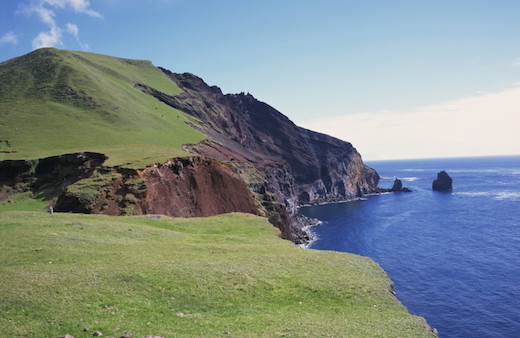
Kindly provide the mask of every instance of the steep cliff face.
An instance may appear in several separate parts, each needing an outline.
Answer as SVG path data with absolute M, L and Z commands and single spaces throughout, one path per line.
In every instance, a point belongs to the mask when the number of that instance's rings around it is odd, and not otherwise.
M 176 74 L 163 70 L 183 91 L 180 95 L 168 96 L 143 86 L 143 90 L 172 106 L 196 117 L 205 122 L 197 127 L 209 136 L 210 141 L 189 147 L 189 150 L 225 161 L 233 160 L 248 161 L 267 177 L 269 183 L 275 194 L 281 197 L 290 213 L 294 214 L 298 205 L 317 202 L 347 200 L 377 191 L 379 177 L 374 170 L 365 166 L 359 154 L 351 144 L 326 135 L 307 130 L 297 126 L 277 110 L 247 94 L 232 94 L 224 95 L 218 87 L 210 87 L 201 79 L 191 74 Z M 280 164 L 286 166 L 280 171 Z
M 302 230 L 302 218 L 297 216 L 297 207 L 306 204 L 349 200 L 379 191 L 378 186 L 379 176 L 374 170 L 364 165 L 360 155 L 350 143 L 296 126 L 292 121 L 272 107 L 255 99 L 252 95 L 242 93 L 224 95 L 218 87 L 208 85 L 201 79 L 189 73 L 176 74 L 164 69 L 164 73 L 172 79 L 183 91 L 178 95 L 170 96 L 143 85 L 137 85 L 140 89 L 173 107 L 200 119 L 202 123 L 195 126 L 209 137 L 199 144 L 186 145 L 186 150 L 227 162 L 237 161 L 250 163 L 265 178 L 264 193 L 256 196 L 265 208 L 288 215 L 271 222 L 286 232 L 288 238 L 296 242 L 305 241 L 305 234 Z M 257 186 L 249 184 L 254 193 Z
M 317 160 L 315 171 L 319 168 L 319 174 L 311 178 L 296 180 L 295 189 L 298 199 L 299 204 L 348 200 L 378 191 L 377 184 L 378 186 L 379 177 L 376 171 L 364 165 L 360 155 L 351 144 L 325 135 L 308 130 L 303 130 L 306 134 L 308 138 L 310 146 Z

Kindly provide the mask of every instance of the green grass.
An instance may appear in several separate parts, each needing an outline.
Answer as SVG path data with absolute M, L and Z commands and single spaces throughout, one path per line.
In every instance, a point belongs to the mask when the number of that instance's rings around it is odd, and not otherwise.
M 33 192 L 25 192 L 23 193 L 17 193 L 12 195 L 5 199 L 0 201 L 0 212 L 7 211 L 16 211 L 23 210 L 28 211 L 43 212 L 49 202 L 44 195 L 33 196 Z
M 0 330 L 3 336 L 54 337 L 70 334 L 76 337 L 89 337 L 94 330 L 100 330 L 104 336 L 119 336 L 128 330 L 138 337 L 147 334 L 174 336 L 266 336 L 411 337 L 428 336 L 424 319 L 408 314 L 389 292 L 390 282 L 382 270 L 368 258 L 348 254 L 301 249 L 277 237 L 277 230 L 263 218 L 244 214 L 228 214 L 215 217 L 190 219 L 127 217 L 114 217 L 97 215 L 57 214 L 19 212 L 0 212 Z
M 10 148 L 5 141 L 0 143 L 0 150 L 15 151 L 11 153 L 0 153 L 0 160 L 11 159 L 33 159 L 73 152 L 86 151 L 102 152 L 109 157 L 106 165 L 121 165 L 137 168 L 173 157 L 188 155 L 181 148 L 182 144 L 200 142 L 206 137 L 187 123 L 198 124 L 197 120 L 164 104 L 136 88 L 135 83 L 144 84 L 168 94 L 180 93 L 180 89 L 157 68 L 148 61 L 124 59 L 90 53 L 51 49 L 42 49 L 0 64 L 0 134 L 2 140 L 9 140 Z

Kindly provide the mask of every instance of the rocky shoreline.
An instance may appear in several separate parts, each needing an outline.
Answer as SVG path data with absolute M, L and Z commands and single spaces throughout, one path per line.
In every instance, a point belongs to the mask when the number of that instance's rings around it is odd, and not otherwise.
M 306 234 L 305 237 L 307 240 L 301 243 L 297 243 L 297 245 L 303 248 L 309 248 L 311 244 L 319 238 L 312 229 L 325 223 L 324 221 L 314 218 L 310 218 L 299 213 L 296 213 L 296 215 L 299 219 L 299 229 Z M 358 197 L 350 199 L 338 200 L 325 202 L 323 201 L 312 203 L 303 204 L 298 206 L 298 209 L 304 207 L 325 205 L 332 204 L 337 204 L 348 203 L 358 201 L 362 201 L 367 200 L 368 197 L 392 193 L 392 192 L 396 192 L 389 189 L 384 189 L 380 188 L 378 192 L 367 194 L 362 197 Z

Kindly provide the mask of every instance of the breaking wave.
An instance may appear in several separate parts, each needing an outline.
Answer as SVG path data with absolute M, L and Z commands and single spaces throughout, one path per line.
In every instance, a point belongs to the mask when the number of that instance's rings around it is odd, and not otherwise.
M 520 192 L 510 192 L 504 191 L 506 192 L 455 192 L 454 195 L 460 195 L 470 197 L 491 197 L 496 200 L 514 200 L 512 201 L 520 200 Z

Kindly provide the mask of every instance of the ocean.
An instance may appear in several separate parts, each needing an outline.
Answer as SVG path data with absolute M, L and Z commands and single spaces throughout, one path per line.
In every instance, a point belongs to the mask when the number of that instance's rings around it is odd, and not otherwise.
M 520 156 L 388 161 L 366 162 L 369 166 L 377 170 L 381 176 L 380 187 L 390 188 L 395 177 L 402 180 L 404 186 L 412 189 L 411 193 L 392 193 L 370 196 L 363 200 L 301 208 L 300 213 L 325 222 L 311 229 L 318 238 L 310 245 L 312 249 L 342 251 L 370 257 L 382 267 L 393 281 L 398 299 L 414 314 L 425 317 L 430 325 L 438 330 L 440 337 L 520 337 Z M 431 191 L 432 182 L 440 170 L 446 170 L 453 180 L 453 192 Z

